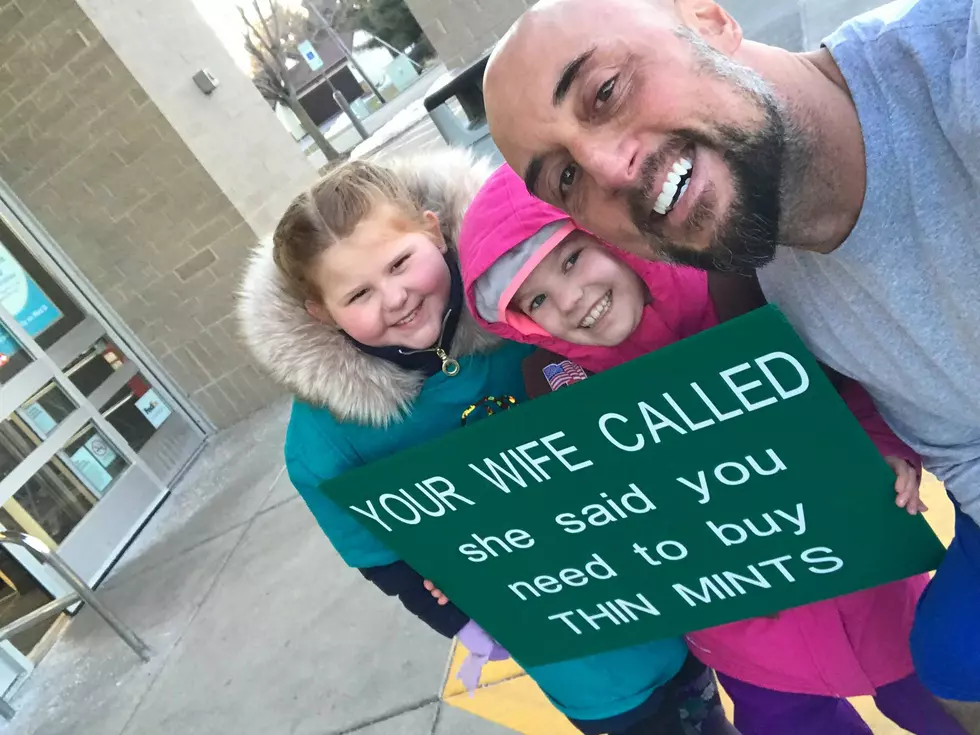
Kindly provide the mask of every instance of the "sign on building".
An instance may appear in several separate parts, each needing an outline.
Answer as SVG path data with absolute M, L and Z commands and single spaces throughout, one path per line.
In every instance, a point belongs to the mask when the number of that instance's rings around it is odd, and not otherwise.
M 310 41 L 306 40 L 301 42 L 298 46 L 298 50 L 312 71 L 319 71 L 324 65 L 322 60 L 318 53 L 313 46 Z

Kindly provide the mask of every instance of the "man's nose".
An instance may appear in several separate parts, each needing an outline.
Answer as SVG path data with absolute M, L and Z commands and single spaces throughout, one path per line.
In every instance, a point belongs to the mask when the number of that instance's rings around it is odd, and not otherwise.
M 635 184 L 639 176 L 641 162 L 637 146 L 619 136 L 604 135 L 600 136 L 583 136 L 578 152 L 573 150 L 574 157 L 601 188 L 617 191 L 631 187 Z

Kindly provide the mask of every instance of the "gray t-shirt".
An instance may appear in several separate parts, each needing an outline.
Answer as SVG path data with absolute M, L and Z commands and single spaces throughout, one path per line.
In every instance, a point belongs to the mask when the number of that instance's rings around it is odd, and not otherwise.
M 825 41 L 850 87 L 863 130 L 868 170 L 866 198 L 856 227 L 844 243 L 829 256 L 784 247 L 759 275 L 766 297 L 781 308 L 820 360 L 865 384 L 894 430 L 924 457 L 926 467 L 940 477 L 966 513 L 980 523 L 980 0 L 900 0 L 851 20 Z

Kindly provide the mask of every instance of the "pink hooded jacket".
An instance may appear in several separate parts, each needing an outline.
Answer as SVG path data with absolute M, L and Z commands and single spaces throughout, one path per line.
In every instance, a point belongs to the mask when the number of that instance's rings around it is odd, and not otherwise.
M 880 687 L 910 675 L 914 671 L 908 642 L 917 601 L 928 581 L 928 574 L 782 612 L 778 616 L 745 620 L 687 635 L 692 652 L 707 665 L 734 678 L 768 689 L 797 693 L 841 697 L 872 695 Z M 706 273 L 691 269 L 650 262 L 613 249 L 645 282 L 653 296 L 636 331 L 620 346 L 609 348 L 575 345 L 549 335 L 527 333 L 504 321 L 488 322 L 478 314 L 475 290 L 476 282 L 503 256 L 550 223 L 568 219 L 566 214 L 530 196 L 519 176 L 504 165 L 488 181 L 467 210 L 462 226 L 458 245 L 467 306 L 485 329 L 507 339 L 539 346 L 574 361 L 591 372 L 603 371 L 719 323 L 708 292 Z M 900 456 L 919 468 L 919 458 L 892 433 L 876 411 L 868 394 L 855 382 L 847 380 L 840 394 L 884 455 Z

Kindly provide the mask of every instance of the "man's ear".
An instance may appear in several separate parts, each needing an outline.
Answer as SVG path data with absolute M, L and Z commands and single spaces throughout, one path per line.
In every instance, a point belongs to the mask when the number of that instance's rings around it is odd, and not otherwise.
M 447 245 L 440 226 L 438 215 L 432 211 L 426 210 L 423 214 L 426 224 L 428 230 L 440 251 L 444 253 L 447 251 Z
M 309 299 L 305 301 L 306 311 L 315 319 L 327 325 L 336 327 L 336 323 L 331 316 L 325 305 L 321 302 L 313 299 Z
M 684 25 L 698 34 L 706 43 L 727 56 L 732 56 L 741 46 L 743 39 L 742 29 L 736 20 L 730 15 L 715 0 L 675 0 L 675 7 Z

